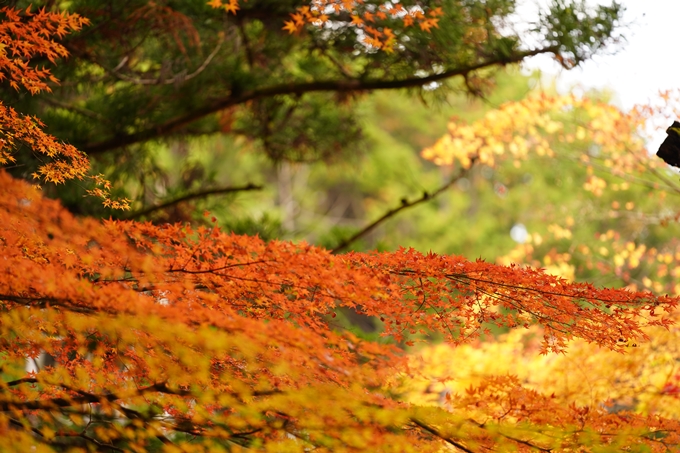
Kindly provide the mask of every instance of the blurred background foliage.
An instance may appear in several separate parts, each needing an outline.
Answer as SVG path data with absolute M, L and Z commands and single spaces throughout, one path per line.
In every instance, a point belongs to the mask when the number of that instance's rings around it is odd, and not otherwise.
M 222 227 L 241 233 L 256 233 L 265 238 L 303 239 L 331 248 L 388 209 L 437 189 L 451 172 L 419 159 L 418 152 L 443 133 L 451 116 L 470 121 L 501 102 L 523 98 L 539 76 L 523 76 L 514 65 L 535 54 L 550 54 L 567 68 L 621 43 L 620 5 L 591 7 L 582 2 L 555 1 L 532 21 L 518 22 L 516 0 L 473 1 L 465 0 L 402 1 L 404 8 L 442 9 L 437 27 L 427 30 L 389 19 L 398 43 L 391 52 L 382 52 L 361 43 L 363 31 L 349 24 L 351 16 L 339 14 L 328 27 L 308 27 L 303 33 L 291 35 L 281 27 L 293 11 L 309 2 L 256 0 L 241 3 L 237 15 L 211 8 L 205 2 L 129 0 L 105 4 L 98 0 L 45 0 L 32 3 L 34 8 L 75 11 L 91 20 L 88 27 L 63 39 L 70 56 L 51 69 L 61 82 L 51 92 L 33 96 L 0 85 L 3 100 L 20 111 L 38 116 L 47 126 L 48 132 L 86 152 L 93 161 L 93 173 L 103 173 L 114 185 L 113 195 L 133 199 L 132 213 L 107 212 L 97 200 L 82 197 L 86 188 L 75 184 L 45 189 L 50 196 L 59 197 L 72 212 L 87 215 L 141 219 L 157 222 L 203 221 L 202 211 L 212 211 Z M 511 192 L 501 194 L 503 184 L 529 184 L 530 177 L 522 173 L 521 182 L 499 179 L 502 172 L 478 169 L 446 195 L 399 215 L 350 246 L 355 249 L 393 249 L 399 245 L 492 258 L 509 250 L 507 235 L 496 238 L 492 231 L 506 230 L 522 220 L 519 212 L 486 216 L 498 207 L 519 202 Z M 29 152 L 9 172 L 28 179 L 40 161 Z M 496 198 L 478 190 L 488 182 L 498 189 Z M 368 1 L 356 7 L 369 10 L 382 2 Z M 25 9 L 29 1 L 13 0 L 10 4 Z

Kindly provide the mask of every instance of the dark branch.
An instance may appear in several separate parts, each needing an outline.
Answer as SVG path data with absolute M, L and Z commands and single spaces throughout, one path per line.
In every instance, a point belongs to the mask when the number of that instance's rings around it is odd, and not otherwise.
M 496 431 L 497 434 L 509 440 L 526 446 L 533 450 L 537 450 L 542 452 L 549 453 L 553 451 L 553 449 L 539 446 L 528 441 L 517 438 L 503 433 L 499 431 Z M 468 423 L 469 422 L 479 427 L 484 430 L 485 426 L 483 423 L 479 423 L 471 419 L 468 419 Z
M 217 272 L 230 268 L 269 263 L 275 260 L 257 260 L 259 261 L 243 262 L 235 263 L 216 268 L 201 270 L 192 271 L 185 268 L 175 269 L 172 268 L 167 270 L 166 272 L 173 273 L 182 273 L 194 275 L 203 274 L 217 274 Z
M 110 450 L 120 452 L 125 452 L 125 450 L 115 446 L 104 443 L 84 433 L 67 433 L 61 432 L 56 435 L 58 437 L 74 437 L 81 438 L 96 445 L 99 449 L 99 451 L 103 451 Z
M 91 155 L 105 152 L 122 147 L 164 136 L 206 116 L 232 106 L 243 104 L 250 101 L 280 95 L 300 95 L 313 92 L 348 92 L 398 89 L 424 86 L 430 83 L 458 76 L 464 76 L 478 70 L 495 66 L 516 63 L 520 62 L 529 57 L 547 53 L 555 53 L 560 49 L 556 46 L 552 46 L 518 53 L 510 57 L 486 61 L 462 68 L 454 68 L 444 72 L 424 77 L 413 77 L 395 80 L 373 79 L 333 80 L 302 83 L 288 83 L 237 93 L 233 93 L 229 96 L 215 101 L 210 104 L 164 123 L 132 134 L 120 135 L 108 140 L 83 146 L 81 150 Z
M 26 427 L 22 423 L 17 420 L 10 418 L 9 419 L 10 424 L 15 426 L 19 429 L 26 429 Z M 38 429 L 31 426 L 30 431 L 44 439 L 45 437 L 44 433 Z
M 79 305 L 69 299 L 44 296 L 34 296 L 36 297 L 21 296 L 10 294 L 0 294 L 0 301 L 6 301 L 42 309 L 50 307 L 61 307 L 73 312 L 88 314 L 95 312 L 96 311 L 92 307 Z M 112 310 L 106 310 L 102 308 L 97 308 L 97 311 L 115 314 L 116 312 Z
M 454 447 L 466 453 L 475 453 L 474 451 L 469 449 L 458 442 L 445 436 L 436 429 L 426 424 L 415 418 L 411 418 L 411 422 L 419 427 L 424 430 L 438 438 L 443 440 Z
M 145 216 L 157 211 L 167 209 L 176 205 L 190 200 L 208 197 L 213 195 L 224 194 L 242 191 L 253 191 L 262 190 L 264 186 L 249 183 L 243 186 L 228 187 L 204 190 L 188 194 L 170 201 L 134 212 L 126 216 L 125 219 L 130 220 Z
M 60 397 L 42 400 L 26 401 L 0 401 L 0 411 L 5 412 L 16 410 L 51 410 L 55 408 L 71 407 L 87 403 L 91 403 L 114 402 L 121 399 L 133 396 L 140 396 L 152 392 L 182 396 L 192 395 L 190 391 L 170 389 L 165 383 L 158 383 L 139 389 L 130 395 L 121 396 L 112 393 L 99 395 L 80 390 L 71 388 L 63 384 L 54 384 L 67 390 L 78 394 L 78 396 L 67 398 Z M 38 380 L 33 378 L 26 378 L 7 383 L 8 387 L 22 383 L 38 383 Z M 129 412 L 139 413 L 129 408 Z M 126 407 L 121 410 L 128 411 Z
M 446 277 L 464 284 L 472 281 L 510 289 L 536 293 L 542 295 L 556 296 L 580 300 L 592 301 L 596 301 L 608 304 L 623 304 L 628 305 L 639 300 L 641 304 L 648 304 L 650 300 L 656 298 L 648 292 L 649 299 L 637 296 L 633 299 L 610 299 L 599 297 L 594 297 L 590 295 L 592 288 L 583 288 L 580 292 L 570 293 L 545 290 L 541 288 L 536 288 L 520 285 L 507 284 L 492 280 L 484 279 L 470 276 L 466 274 L 447 274 Z M 399 272 L 405 274 L 410 273 L 407 269 Z
M 417 205 L 433 199 L 442 193 L 467 174 L 468 169 L 461 169 L 461 171 L 445 184 L 432 193 L 424 192 L 422 196 L 412 201 L 403 198 L 401 205 L 388 211 L 379 218 L 369 224 L 349 238 L 344 240 L 331 251 L 336 254 L 342 251 L 355 241 L 369 233 L 379 225 L 403 210 Z M 471 166 L 476 161 L 476 157 L 471 158 Z

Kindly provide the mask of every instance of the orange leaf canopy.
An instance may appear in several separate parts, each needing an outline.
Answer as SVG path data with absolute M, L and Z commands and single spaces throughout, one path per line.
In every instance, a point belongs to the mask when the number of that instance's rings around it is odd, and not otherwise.
M 45 79 L 59 83 L 49 70 L 32 65 L 30 60 L 37 57 L 47 58 L 53 64 L 57 58 L 69 56 L 64 46 L 56 40 L 71 32 L 79 30 L 90 21 L 76 14 L 47 12 L 43 9 L 33 14 L 30 7 L 23 11 L 4 6 L 0 11 L 0 82 L 8 80 L 11 87 L 17 90 L 23 87 L 32 94 L 51 90 Z M 51 183 L 59 184 L 72 179 L 91 179 L 96 187 L 86 192 L 102 199 L 105 206 L 117 209 L 129 209 L 129 199 L 114 200 L 109 197 L 110 183 L 101 175 L 87 175 L 90 165 L 86 155 L 71 145 L 63 143 L 42 130 L 44 125 L 36 118 L 22 115 L 0 101 L 0 166 L 17 161 L 14 155 L 25 145 L 34 153 L 40 153 L 45 161 L 32 176 L 36 179 Z
M 75 219 L 57 203 L 3 172 L 0 176 L 0 238 L 3 250 L 0 266 L 0 335 L 4 378 L 0 383 L 0 429 L 19 442 L 51 441 L 84 436 L 115 446 L 120 440 L 144 449 L 154 442 L 174 443 L 191 436 L 205 440 L 206 449 L 229 443 L 251 446 L 265 444 L 278 451 L 312 446 L 334 451 L 407 451 L 416 443 L 420 451 L 436 450 L 443 435 L 432 428 L 424 418 L 390 396 L 390 381 L 405 366 L 396 347 L 364 341 L 334 329 L 334 312 L 343 306 L 384 320 L 385 334 L 406 342 L 419 332 L 439 331 L 455 345 L 480 335 L 490 325 L 523 326 L 537 323 L 545 326 L 544 351 L 561 351 L 568 339 L 576 336 L 616 349 L 620 338 L 642 338 L 644 325 L 667 325 L 662 313 L 675 307 L 677 299 L 571 283 L 533 269 L 499 266 L 454 256 L 425 255 L 405 248 L 394 253 L 333 255 L 317 247 L 225 234 L 216 228 Z M 46 352 L 57 364 L 25 372 L 25 365 Z M 478 441 L 498 442 L 486 433 Z
M 32 66 L 26 62 L 37 56 L 43 56 L 53 63 L 57 58 L 65 57 L 68 53 L 64 46 L 52 39 L 54 37 L 63 38 L 65 34 L 81 29 L 83 25 L 87 24 L 88 20 L 77 15 L 66 13 L 51 13 L 42 9 L 36 13 L 32 13 L 30 7 L 23 12 L 9 7 L 1 7 L 0 12 L 0 81 L 7 79 L 12 87 L 18 90 L 21 86 L 34 95 L 43 90 L 51 91 L 49 87 L 43 80 L 47 79 L 53 82 L 58 82 L 48 69 Z

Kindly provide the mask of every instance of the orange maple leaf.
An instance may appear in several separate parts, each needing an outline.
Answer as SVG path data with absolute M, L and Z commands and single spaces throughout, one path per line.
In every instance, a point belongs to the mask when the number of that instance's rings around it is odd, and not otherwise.
M 305 22 L 305 20 L 302 13 L 294 13 L 290 15 L 293 20 L 294 21 L 296 26 L 302 26 Z
M 383 32 L 380 31 L 375 28 L 369 26 L 365 26 L 365 30 L 367 34 L 373 35 L 374 38 L 378 39 L 382 37 L 383 36 Z
M 300 30 L 294 21 L 285 21 L 284 24 L 286 24 L 282 28 L 282 29 L 287 31 L 291 34 L 297 33 Z
M 428 14 L 433 17 L 439 17 L 444 15 L 444 11 L 443 11 L 442 7 L 437 7 L 428 11 Z
M 223 6 L 226 11 L 235 15 L 240 8 L 237 1 L 235 0 L 230 0 L 230 3 Z
M 434 28 L 438 28 L 438 19 L 436 18 L 432 18 L 430 19 L 422 20 L 419 24 L 421 30 L 428 32 L 434 27 Z

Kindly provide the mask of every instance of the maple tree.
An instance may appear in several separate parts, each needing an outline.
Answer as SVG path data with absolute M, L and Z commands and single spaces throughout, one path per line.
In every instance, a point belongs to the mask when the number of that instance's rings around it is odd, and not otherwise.
M 221 233 L 217 227 L 192 229 L 188 226 L 76 219 L 26 184 L 1 173 L 3 247 L 1 337 L 3 342 L 2 421 L 6 448 L 31 442 L 57 447 L 91 444 L 120 450 L 182 445 L 203 449 L 239 445 L 300 452 L 310 446 L 334 451 L 438 449 L 441 441 L 470 446 L 512 443 L 544 446 L 548 441 L 531 429 L 520 428 L 520 441 L 504 433 L 504 423 L 463 430 L 460 418 L 439 410 L 408 406 L 391 397 L 390 385 L 404 364 L 394 346 L 362 341 L 347 333 L 333 330 L 333 314 L 340 306 L 354 307 L 385 322 L 385 334 L 406 342 L 416 331 L 441 331 L 452 345 L 466 342 L 484 332 L 488 324 L 528 326 L 537 322 L 546 328 L 541 348 L 559 352 L 570 338 L 579 337 L 620 351 L 619 338 L 644 341 L 644 326 L 667 326 L 669 318 L 647 314 L 654 309 L 659 315 L 676 307 L 677 299 L 626 290 L 598 289 L 586 284 L 570 283 L 534 269 L 507 267 L 406 250 L 390 253 L 333 255 L 319 248 Z M 550 425 L 565 434 L 548 444 L 601 443 L 615 449 L 619 441 L 645 443 L 673 442 L 674 437 L 649 442 L 649 431 L 676 426 L 669 420 L 643 419 L 600 437 L 570 426 L 584 417 L 581 409 L 563 409 L 553 418 L 556 408 L 510 381 L 500 381 L 493 394 L 523 395 L 525 416 L 517 407 L 516 421 Z M 24 361 L 35 359 L 44 350 L 57 362 L 26 375 Z M 461 402 L 463 408 L 484 401 L 491 415 L 495 410 L 484 387 Z M 592 408 L 592 430 L 623 421 Z
M 574 283 L 533 268 L 501 265 L 403 249 L 394 252 L 337 254 L 303 243 L 295 244 L 224 233 L 217 226 L 165 225 L 74 217 L 58 201 L 47 199 L 34 187 L 2 170 L 0 174 L 0 239 L 2 246 L 0 289 L 0 444 L 5 451 L 95 450 L 124 451 L 202 451 L 255 449 L 278 451 L 440 451 L 447 446 L 455 451 L 482 451 L 490 449 L 619 451 L 623 448 L 656 451 L 678 449 L 680 427 L 675 420 L 652 414 L 610 413 L 598 405 L 581 406 L 528 389 L 512 376 L 489 377 L 457 399 L 446 397 L 444 407 L 408 403 L 399 398 L 405 376 L 417 373 L 399 347 L 437 331 L 454 347 L 474 341 L 494 326 L 526 328 L 540 326 L 537 352 L 561 352 L 575 337 L 620 353 L 631 342 L 646 342 L 650 330 L 670 327 L 679 298 L 633 289 L 600 289 L 585 283 Z M 2 108 L 3 165 L 20 156 L 19 141 L 55 160 L 42 174 L 49 183 L 84 177 L 88 165 L 85 156 L 38 130 L 39 122 Z M 380 319 L 393 343 L 364 341 L 344 330 L 333 320 L 342 307 Z M 466 165 L 478 160 L 488 163 L 499 147 L 480 131 L 481 143 L 462 128 L 455 128 L 456 140 L 471 139 L 478 156 L 456 155 Z M 564 99 L 541 100 L 534 126 L 558 132 L 562 126 L 539 113 L 564 106 Z M 513 154 L 544 145 L 530 128 L 518 130 Z M 28 87 L 37 87 L 46 73 L 28 71 Z M 573 111 L 605 109 L 582 101 Z M 48 19 L 58 22 L 74 16 L 52 14 Z M 53 362 L 40 361 L 48 353 Z M 15 9 L 4 13 L 15 18 Z

